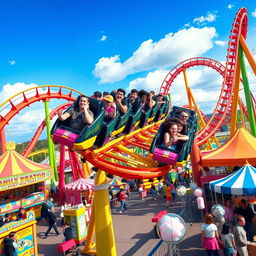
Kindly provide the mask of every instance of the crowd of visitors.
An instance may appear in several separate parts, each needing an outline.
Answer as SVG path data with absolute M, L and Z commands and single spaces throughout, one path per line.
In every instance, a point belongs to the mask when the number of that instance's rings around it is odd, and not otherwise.
M 233 199 L 233 203 L 230 199 L 225 201 L 225 213 L 224 217 L 218 218 L 214 218 L 210 212 L 205 215 L 205 224 L 202 225 L 202 236 L 201 240 L 203 248 L 207 251 L 207 256 L 219 256 L 219 248 L 223 247 L 224 256 L 234 256 L 237 250 L 239 256 L 248 256 L 248 245 L 256 246 L 254 237 L 256 234 L 256 216 L 253 211 L 251 207 L 248 206 L 246 201 L 247 200 L 243 199 L 238 202 L 239 199 L 235 196 Z

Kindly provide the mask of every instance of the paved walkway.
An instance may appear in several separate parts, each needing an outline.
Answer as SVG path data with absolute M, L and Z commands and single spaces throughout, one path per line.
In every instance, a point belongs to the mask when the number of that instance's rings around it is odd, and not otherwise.
M 166 200 L 162 199 L 156 201 L 151 198 L 147 198 L 147 199 L 128 208 L 127 212 L 122 214 L 115 212 L 112 213 L 115 234 L 117 253 L 118 256 L 143 256 L 148 254 L 159 241 L 159 239 L 155 237 L 154 224 L 150 221 L 154 215 L 162 210 L 166 210 L 165 201 Z M 188 225 L 188 231 L 181 245 L 181 256 L 203 256 L 207 254 L 200 247 L 200 236 L 201 216 L 199 211 L 193 206 L 191 210 L 192 214 L 191 216 L 185 216 L 184 218 L 190 222 L 189 218 L 193 217 L 192 226 Z M 42 239 L 42 237 L 47 228 L 46 224 L 42 220 L 37 224 L 39 256 L 53 256 L 57 255 L 56 250 L 58 244 L 62 242 L 63 238 L 63 235 L 57 236 L 53 233 L 49 235 L 47 239 Z M 179 202 L 167 209 L 170 212 L 178 213 L 181 208 L 181 203 Z M 59 231 L 62 231 L 59 226 Z

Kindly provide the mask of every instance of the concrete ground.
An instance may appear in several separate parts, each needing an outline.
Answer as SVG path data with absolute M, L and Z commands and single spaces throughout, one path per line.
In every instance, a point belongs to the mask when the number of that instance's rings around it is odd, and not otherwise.
M 166 210 L 165 199 L 160 199 L 156 201 L 151 198 L 147 198 L 147 199 L 136 204 L 129 208 L 126 212 L 121 214 L 115 211 L 112 213 L 114 228 L 117 252 L 118 256 L 143 256 L 148 254 L 159 241 L 159 239 L 155 237 L 154 224 L 150 221 L 154 215 L 162 210 Z M 182 256 L 202 256 L 206 255 L 205 251 L 200 246 L 200 230 L 202 218 L 201 214 L 195 205 L 188 207 L 190 209 L 191 215 L 185 214 L 184 218 L 187 224 L 187 233 L 180 246 Z M 54 231 L 45 239 L 43 239 L 43 235 L 47 228 L 46 224 L 42 220 L 38 222 L 37 229 L 39 256 L 53 256 L 57 255 L 57 245 L 63 241 L 63 235 L 56 236 Z M 170 212 L 179 213 L 182 207 L 181 201 L 173 204 L 173 206 L 167 209 Z M 74 255 L 74 253 L 70 253 L 69 256 Z M 191 226 L 188 224 L 192 222 Z M 61 231 L 60 227 L 57 228 Z

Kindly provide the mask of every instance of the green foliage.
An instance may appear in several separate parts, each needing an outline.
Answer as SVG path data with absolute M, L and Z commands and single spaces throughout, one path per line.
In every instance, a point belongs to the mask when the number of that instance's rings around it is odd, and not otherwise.
M 33 150 L 34 151 L 36 151 L 42 149 L 48 148 L 48 143 L 46 139 L 44 140 L 38 140 Z M 48 153 L 42 153 L 40 154 L 34 155 L 33 158 L 31 156 L 29 159 L 35 162 L 39 163 L 43 161 L 47 156 L 48 158 Z M 23 142 L 25 143 L 20 143 L 16 145 L 16 151 L 21 154 L 25 149 L 29 142 Z

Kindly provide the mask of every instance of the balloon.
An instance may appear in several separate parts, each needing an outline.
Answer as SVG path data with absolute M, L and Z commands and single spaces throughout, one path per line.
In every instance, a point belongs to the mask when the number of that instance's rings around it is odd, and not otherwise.
M 182 185 L 180 185 L 176 188 L 176 192 L 178 196 L 184 196 L 186 193 L 186 187 Z
M 224 216 L 225 212 L 225 211 L 224 207 L 220 204 L 216 204 L 212 206 L 211 211 L 212 215 L 217 218 L 219 219 L 220 218 Z
M 197 205 L 198 209 L 203 210 L 201 209 L 205 209 L 205 206 L 203 197 L 197 197 Z
M 174 243 L 176 243 L 182 240 L 185 235 L 186 231 L 185 224 L 184 220 L 178 215 L 173 213 L 168 213 L 161 218 L 157 224 L 159 232 L 159 234 L 162 240 Z
M 195 189 L 194 194 L 196 197 L 201 197 L 203 193 L 202 189 L 198 187 L 199 188 Z
M 192 182 L 190 184 L 190 188 L 194 190 L 198 187 L 196 183 Z

